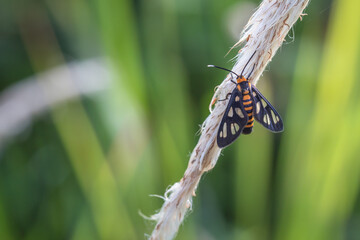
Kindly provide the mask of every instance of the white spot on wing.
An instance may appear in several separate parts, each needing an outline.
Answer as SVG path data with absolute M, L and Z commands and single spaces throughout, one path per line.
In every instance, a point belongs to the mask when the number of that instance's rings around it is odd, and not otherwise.
M 236 102 L 239 102 L 240 98 L 239 96 L 236 96 L 235 99 Z
M 235 129 L 233 122 L 231 125 L 231 132 L 233 136 L 236 132 Z
M 236 123 L 234 123 L 235 128 L 236 132 L 240 129 L 240 126 Z
M 267 117 L 266 116 L 268 115 L 264 115 L 263 120 L 266 124 L 267 122 Z
M 267 120 L 267 124 L 270 125 L 271 121 L 270 123 L 270 118 L 268 114 L 266 114 Z
M 264 109 L 267 105 L 267 104 L 263 99 L 262 101 L 262 102 Z
M 233 117 L 233 109 L 231 106 L 230 109 L 228 113 L 228 117 Z
M 275 124 L 276 124 L 278 120 L 277 120 L 275 115 L 273 111 L 271 109 L 271 112 L 272 118 Z
M 223 137 L 226 138 L 227 136 L 227 126 L 226 121 L 223 126 Z
M 260 101 L 256 103 L 256 114 L 259 114 L 261 105 Z
M 235 111 L 238 116 L 240 116 L 240 118 L 244 118 L 244 116 L 240 108 L 235 108 Z

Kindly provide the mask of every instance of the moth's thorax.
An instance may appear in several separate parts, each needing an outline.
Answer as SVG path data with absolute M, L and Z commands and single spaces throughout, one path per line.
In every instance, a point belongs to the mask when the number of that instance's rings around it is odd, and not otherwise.
M 245 93 L 249 93 L 251 86 L 251 85 L 247 80 L 247 79 L 242 76 L 241 76 L 237 78 L 237 89 L 244 94 Z

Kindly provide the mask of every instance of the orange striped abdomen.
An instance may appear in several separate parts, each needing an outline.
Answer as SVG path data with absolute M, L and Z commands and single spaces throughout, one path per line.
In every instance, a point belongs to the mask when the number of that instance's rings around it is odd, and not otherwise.
M 243 104 L 244 108 L 248 115 L 249 119 L 246 126 L 245 127 L 242 132 L 244 134 L 249 134 L 253 131 L 252 130 L 254 124 L 253 107 L 253 103 L 249 93 L 243 95 Z

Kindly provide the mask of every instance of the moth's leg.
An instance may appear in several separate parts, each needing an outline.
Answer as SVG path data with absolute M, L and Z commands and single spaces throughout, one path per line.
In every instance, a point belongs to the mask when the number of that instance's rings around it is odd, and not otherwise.
M 219 100 L 216 101 L 223 101 L 228 100 L 229 96 L 231 96 L 232 93 L 228 93 L 226 96 L 226 98 Z

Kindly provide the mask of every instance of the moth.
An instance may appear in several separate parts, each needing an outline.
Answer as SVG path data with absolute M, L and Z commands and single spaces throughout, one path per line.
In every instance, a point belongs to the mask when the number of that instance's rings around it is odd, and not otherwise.
M 224 68 L 213 65 L 208 65 L 208 67 L 215 67 L 230 72 L 236 76 L 236 81 L 231 80 L 236 86 L 232 92 L 227 95 L 227 98 L 217 101 L 223 101 L 228 99 L 230 95 L 230 99 L 219 126 L 217 137 L 217 143 L 220 149 L 229 145 L 242 134 L 251 134 L 254 123 L 254 119 L 256 120 L 266 128 L 273 132 L 283 132 L 283 122 L 280 115 L 270 103 L 253 84 L 251 84 L 248 80 L 252 73 L 254 66 L 247 79 L 242 75 L 246 67 L 255 53 L 255 51 L 244 67 L 241 74 L 239 75 L 232 71 Z

